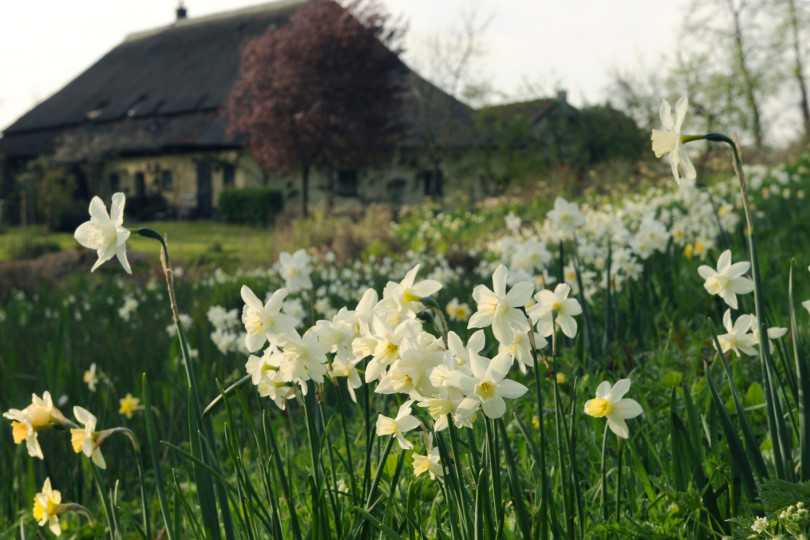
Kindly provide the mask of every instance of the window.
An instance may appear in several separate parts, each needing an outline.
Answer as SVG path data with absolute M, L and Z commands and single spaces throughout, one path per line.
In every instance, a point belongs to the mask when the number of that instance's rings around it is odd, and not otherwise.
M 420 171 L 417 175 L 417 181 L 423 183 L 425 196 L 441 196 L 442 192 L 443 170 L 436 168 L 432 169 L 427 169 Z
M 121 180 L 119 172 L 114 172 L 109 174 L 109 179 L 110 191 L 114 193 L 121 191 Z
M 358 182 L 357 173 L 357 169 L 339 169 L 337 177 L 336 194 L 340 196 L 350 197 L 354 197 L 358 196 L 357 186 Z
M 140 197 L 144 197 L 146 189 L 145 182 L 145 177 L 143 172 L 137 172 L 135 175 L 135 196 Z
M 234 165 L 230 164 L 225 164 L 223 167 L 223 188 L 233 188 L 235 185 L 235 169 Z
M 163 170 L 162 173 L 162 189 L 169 191 L 173 190 L 173 174 L 171 170 Z

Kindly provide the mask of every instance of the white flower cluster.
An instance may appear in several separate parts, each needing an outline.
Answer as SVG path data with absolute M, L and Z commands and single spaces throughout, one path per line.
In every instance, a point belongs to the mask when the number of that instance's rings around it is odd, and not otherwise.
M 507 400 L 520 397 L 528 390 L 525 386 L 506 377 L 516 359 L 522 371 L 535 364 L 529 334 L 531 330 L 535 346 L 542 349 L 555 327 L 572 338 L 576 334 L 577 324 L 573 317 L 581 312 L 580 303 L 567 297 L 571 288 L 562 283 L 554 291 L 542 290 L 536 294 L 533 282 L 518 282 L 507 292 L 508 270 L 500 265 L 492 276 L 493 289 L 480 284 L 471 292 L 478 309 L 469 319 L 468 328 L 479 329 L 490 327 L 498 343 L 497 354 L 492 358 L 485 357 L 482 351 L 487 350 L 484 330 L 475 331 L 467 342 L 451 330 L 444 339 L 425 331 L 421 318 L 442 316 L 434 302 L 425 299 L 442 289 L 442 284 L 433 278 L 417 281 L 418 263 L 399 282 L 388 281 L 380 297 L 375 289 L 367 287 L 354 311 L 343 307 L 330 319 L 319 320 L 300 335 L 296 329 L 301 320 L 284 309 L 288 288 L 277 289 L 264 304 L 248 286 L 242 287 L 245 346 L 252 353 L 245 367 L 261 395 L 272 399 L 281 409 L 297 388 L 306 395 L 309 380 L 320 384 L 327 378 L 345 377 L 351 398 L 356 401 L 355 391 L 366 382 L 379 394 L 399 394 L 406 398 L 396 417 L 378 416 L 377 434 L 394 436 L 402 448 L 413 447 L 403 434 L 422 424 L 412 412 L 414 406 L 424 409 L 432 420 L 435 431 L 445 429 L 451 420 L 459 427 L 472 425 L 479 410 L 492 419 L 504 416 Z M 419 457 L 419 468 L 437 474 L 436 464 L 438 456 L 428 443 L 428 455 Z M 524 313 L 533 296 L 535 303 Z
M 230 310 L 225 309 L 223 306 L 216 305 L 210 307 L 207 312 L 207 318 L 214 328 L 210 335 L 210 337 L 219 351 L 224 354 L 231 352 L 246 353 L 247 351 L 244 345 L 244 334 L 241 330 L 239 314 L 239 310 L 235 308 Z

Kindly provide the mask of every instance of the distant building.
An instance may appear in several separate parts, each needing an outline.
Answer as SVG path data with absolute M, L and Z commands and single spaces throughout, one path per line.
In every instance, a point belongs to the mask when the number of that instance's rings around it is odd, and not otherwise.
M 174 215 L 206 217 L 213 215 L 222 190 L 251 186 L 272 186 L 282 190 L 286 208 L 297 209 L 298 183 L 292 178 L 269 174 L 257 165 L 238 137 L 230 137 L 222 110 L 238 73 L 241 44 L 247 39 L 263 34 L 269 27 L 283 25 L 305 0 L 287 0 L 205 17 L 189 18 L 181 5 L 173 24 L 131 35 L 74 80 L 6 128 L 0 141 L 3 179 L 0 198 L 14 190 L 11 180 L 30 160 L 47 155 L 73 168 L 79 177 L 80 191 L 86 197 L 124 191 L 130 198 L 162 194 Z M 396 206 L 421 202 L 427 196 L 442 194 L 442 170 L 434 155 L 428 158 L 422 150 L 430 141 L 444 146 L 444 156 L 456 155 L 471 144 L 463 135 L 473 123 L 471 110 L 412 72 L 410 76 L 412 128 L 389 167 L 378 170 L 339 170 L 315 173 L 310 180 L 311 204 L 350 208 L 378 201 Z M 437 137 L 435 121 L 421 116 L 414 96 L 430 96 L 433 107 L 444 111 L 442 130 L 453 132 L 453 136 Z

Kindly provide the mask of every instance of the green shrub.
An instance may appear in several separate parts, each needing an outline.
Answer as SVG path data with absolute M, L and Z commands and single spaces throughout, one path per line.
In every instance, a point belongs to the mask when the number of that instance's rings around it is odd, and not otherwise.
M 223 221 L 233 223 L 267 224 L 273 214 L 279 212 L 283 207 L 283 199 L 280 191 L 272 188 L 244 188 L 223 191 L 219 196 L 218 205 L 219 215 Z
M 168 208 L 168 204 L 165 198 L 160 194 L 127 197 L 126 204 L 126 216 L 136 221 L 147 221 L 156 219 L 166 212 Z

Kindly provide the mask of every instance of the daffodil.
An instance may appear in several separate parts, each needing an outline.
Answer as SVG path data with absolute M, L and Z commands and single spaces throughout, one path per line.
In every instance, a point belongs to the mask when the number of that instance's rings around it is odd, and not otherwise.
M 651 139 L 653 152 L 658 157 L 668 154 L 674 178 L 679 185 L 692 183 L 683 182 L 684 179 L 693 181 L 696 177 L 696 170 L 684 148 L 681 133 L 681 128 L 688 106 L 688 97 L 681 97 L 675 105 L 676 116 L 673 120 L 671 107 L 668 101 L 662 100 L 659 113 L 664 130 L 653 130 Z M 683 170 L 683 179 L 680 174 L 679 168 Z
M 123 214 L 125 203 L 125 194 L 116 192 L 112 197 L 111 211 L 109 215 L 103 201 L 97 196 L 92 199 L 89 208 L 90 220 L 80 225 L 76 230 L 74 234 L 75 239 L 84 247 L 97 250 L 98 260 L 91 269 L 91 272 L 115 255 L 127 273 L 132 273 L 126 254 L 126 242 L 130 235 L 130 231 L 123 227 Z
M 698 269 L 698 273 L 705 279 L 704 287 L 710 294 L 719 296 L 725 301 L 727 305 L 734 309 L 738 309 L 737 295 L 751 293 L 754 289 L 754 284 L 752 280 L 743 276 L 750 266 L 749 262 L 743 261 L 732 264 L 731 251 L 727 249 L 719 257 L 716 270 L 707 265 L 701 265 Z
M 750 356 L 754 356 L 758 354 L 756 348 L 759 344 L 759 340 L 754 334 L 749 332 L 756 320 L 755 316 L 749 314 L 741 315 L 732 323 L 730 308 L 724 312 L 723 323 L 727 333 L 717 336 L 722 352 L 734 351 L 738 357 L 743 353 Z
M 783 327 L 770 327 L 766 329 L 770 353 L 774 351 L 774 346 L 773 341 L 782 337 L 787 334 L 787 328 Z M 752 334 L 758 345 L 760 342 L 760 329 L 756 315 L 752 315 Z
M 34 496 L 33 516 L 37 521 L 39 526 L 44 526 L 47 524 L 52 532 L 58 537 L 61 533 L 61 528 L 57 516 L 65 509 L 61 503 L 61 495 L 60 491 L 52 489 L 51 485 L 50 478 L 46 478 L 41 491 Z
M 125 415 L 128 419 L 132 418 L 133 412 L 139 408 L 139 404 L 140 402 L 139 398 L 134 397 L 131 393 L 127 393 L 125 397 L 120 399 L 119 400 L 120 407 L 119 408 L 119 414 Z
M 32 395 L 32 403 L 23 410 L 11 409 L 2 415 L 12 421 L 13 437 L 15 444 L 20 444 L 25 440 L 28 453 L 32 457 L 44 458 L 38 439 L 38 431 L 57 425 L 67 426 L 72 425 L 54 405 L 49 392 L 45 391 L 41 398 L 35 394 Z
M 532 345 L 532 337 L 534 341 L 534 347 L 537 351 L 543 349 L 547 344 L 546 339 L 532 329 L 525 333 L 515 333 L 511 344 L 500 343 L 498 352 L 509 354 L 518 362 L 518 366 L 522 373 L 526 373 L 526 367 L 534 367 L 534 355 Z
M 391 418 L 380 414 L 377 419 L 376 426 L 377 436 L 391 435 L 395 436 L 400 447 L 405 450 L 411 449 L 414 445 L 405 438 L 403 434 L 418 427 L 420 422 L 417 418 L 411 415 L 411 405 L 414 401 L 410 400 L 401 405 L 395 418 Z
M 436 476 L 443 477 L 443 470 L 440 461 L 440 455 L 438 447 L 433 446 L 433 434 L 428 434 L 428 442 L 425 455 L 418 454 L 414 452 L 412 456 L 414 473 L 417 477 L 427 471 L 433 480 Z
M 577 203 L 568 201 L 561 197 L 556 197 L 553 210 L 548 212 L 547 216 L 559 230 L 569 235 L 573 235 L 577 229 L 585 224 L 585 218 L 581 212 Z
M 453 298 L 445 307 L 446 312 L 451 320 L 456 321 L 467 321 L 471 314 L 470 306 L 466 303 L 460 303 L 458 298 Z
M 249 352 L 258 351 L 267 340 L 274 344 L 279 344 L 295 331 L 298 320 L 290 315 L 281 312 L 283 301 L 289 291 L 285 288 L 281 288 L 275 291 L 264 305 L 247 285 L 243 285 L 241 289 L 241 295 L 245 304 L 243 308 L 242 319 L 247 333 L 245 343 Z
M 295 331 L 287 335 L 287 340 L 284 344 L 279 365 L 279 372 L 285 381 L 296 382 L 301 386 L 302 392 L 306 395 L 307 389 L 306 382 L 310 380 L 321 383 L 326 372 L 326 354 L 328 350 L 319 340 L 315 327 L 311 327 L 302 337 Z
M 508 275 L 508 271 L 504 265 L 499 265 L 492 276 L 493 290 L 482 284 L 475 287 L 472 294 L 473 298 L 476 302 L 478 310 L 469 320 L 468 328 L 483 328 L 491 325 L 495 338 L 501 343 L 512 344 L 514 332 L 528 332 L 529 326 L 527 318 L 519 308 L 523 307 L 529 300 L 534 290 L 534 284 L 527 282 L 518 282 L 506 293 L 506 286 Z
M 542 336 L 550 336 L 555 330 L 553 320 L 556 324 L 569 339 L 575 337 L 577 330 L 577 322 L 573 317 L 582 313 L 581 305 L 576 299 L 568 298 L 571 289 L 568 284 L 559 283 L 553 292 L 546 289 L 539 291 L 534 297 L 537 303 L 528 310 L 529 317 L 536 323 L 538 333 Z
M 311 289 L 313 285 L 310 277 L 312 269 L 310 262 L 310 258 L 304 249 L 299 249 L 292 255 L 286 252 L 282 252 L 279 259 L 280 273 L 285 280 L 288 291 L 295 292 L 306 289 Z
M 98 445 L 98 434 L 95 430 L 97 420 L 95 416 L 85 409 L 78 406 L 74 406 L 73 412 L 76 419 L 79 423 L 84 425 L 84 429 L 71 429 L 71 440 L 73 448 L 76 453 L 82 453 L 86 456 L 91 458 L 93 462 L 101 469 L 106 469 L 106 463 Z
M 396 325 L 404 320 L 415 318 L 416 314 L 424 308 L 422 299 L 435 293 L 442 288 L 442 284 L 436 280 L 428 279 L 416 281 L 416 276 L 422 264 L 417 264 L 410 270 L 400 282 L 389 281 L 383 291 L 383 297 L 374 310 L 378 313 L 384 315 L 389 324 Z
M 465 375 L 461 372 L 457 371 L 448 374 L 446 378 L 448 384 L 453 385 L 460 389 L 466 396 L 456 409 L 456 416 L 461 420 L 469 419 L 480 407 L 488 418 L 499 418 L 503 416 L 506 410 L 506 404 L 504 398 L 515 399 L 525 394 L 528 390 L 525 386 L 515 381 L 505 378 L 513 362 L 511 354 L 499 354 L 490 361 L 470 349 L 470 367 L 472 371 L 472 376 Z
M 96 386 L 99 380 L 99 378 L 96 372 L 96 364 L 92 363 L 89 369 L 84 372 L 83 381 L 87 384 L 90 391 L 95 393 Z
M 584 406 L 584 413 L 594 417 L 606 417 L 609 427 L 613 433 L 622 438 L 628 438 L 629 434 L 626 420 L 640 415 L 643 411 L 639 403 L 632 399 L 622 397 L 629 391 L 631 383 L 630 379 L 621 379 L 612 386 L 607 380 L 600 383 L 596 390 L 596 397 L 587 401 Z

